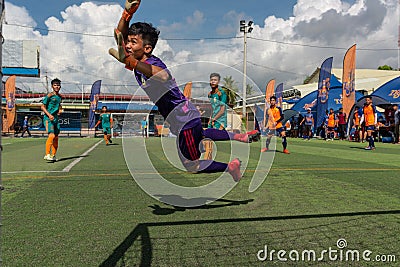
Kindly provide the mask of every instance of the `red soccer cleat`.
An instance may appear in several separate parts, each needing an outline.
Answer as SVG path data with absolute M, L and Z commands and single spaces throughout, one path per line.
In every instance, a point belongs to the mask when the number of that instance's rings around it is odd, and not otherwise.
M 234 136 L 234 140 L 241 142 L 247 143 L 251 143 L 252 141 L 248 134 L 235 134 Z
M 265 148 L 261 149 L 261 152 L 267 152 L 268 150 L 268 148 Z
M 256 142 L 260 140 L 261 138 L 261 133 L 257 130 L 252 130 L 252 131 L 245 133 L 249 136 L 249 140 L 250 138 L 252 142 Z
M 290 153 L 286 148 L 285 150 L 284 148 L 283 153 L 287 154 L 291 154 Z
M 234 181 L 236 182 L 240 181 L 240 180 L 242 176 L 240 170 L 241 162 L 238 158 L 234 158 L 228 165 L 228 171 L 233 178 Z

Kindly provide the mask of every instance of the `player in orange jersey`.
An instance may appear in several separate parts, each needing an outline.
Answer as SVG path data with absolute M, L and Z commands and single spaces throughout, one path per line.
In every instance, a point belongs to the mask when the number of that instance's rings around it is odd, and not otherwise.
M 283 153 L 287 154 L 291 154 L 290 153 L 287 148 L 287 142 L 285 128 L 282 124 L 282 120 L 284 119 L 284 116 L 281 108 L 276 106 L 276 97 L 271 95 L 270 100 L 270 107 L 268 110 L 268 116 L 269 116 L 267 128 L 269 129 L 267 136 L 266 145 L 267 146 L 260 151 L 264 152 L 268 151 L 271 138 L 275 135 L 282 137 Z
M 370 144 L 364 149 L 369 150 L 375 150 L 374 140 L 374 136 L 373 135 L 375 131 L 377 123 L 377 116 L 376 109 L 372 102 L 372 97 L 368 96 L 367 95 L 365 105 L 364 105 L 361 119 L 360 123 L 366 122 L 365 123 L 365 128 L 367 132 L 367 140 Z

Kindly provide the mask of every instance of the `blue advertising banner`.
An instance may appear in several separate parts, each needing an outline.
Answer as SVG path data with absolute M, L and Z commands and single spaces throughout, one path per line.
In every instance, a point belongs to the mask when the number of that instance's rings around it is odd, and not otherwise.
M 322 63 L 319 76 L 318 89 L 317 104 L 316 121 L 315 119 L 316 124 L 315 127 L 318 127 L 322 125 L 324 121 L 324 117 L 326 113 L 325 113 L 328 107 L 328 103 L 330 86 L 331 71 L 333 59 L 333 57 L 329 57 L 331 58 L 328 58 Z
M 24 112 L 17 112 L 17 125 L 23 126 L 24 117 L 28 115 L 28 123 L 30 131 L 46 131 L 45 126 L 43 123 L 43 117 L 42 112 L 38 111 L 28 111 Z M 81 131 L 81 116 L 82 118 L 81 112 L 64 112 L 59 115 L 59 120 L 61 131 Z
M 99 81 L 94 82 L 91 89 L 90 102 L 89 121 L 89 127 L 90 129 L 94 128 L 96 122 L 95 117 L 95 112 L 97 108 L 98 100 L 99 100 L 101 84 L 101 80 L 97 80 Z

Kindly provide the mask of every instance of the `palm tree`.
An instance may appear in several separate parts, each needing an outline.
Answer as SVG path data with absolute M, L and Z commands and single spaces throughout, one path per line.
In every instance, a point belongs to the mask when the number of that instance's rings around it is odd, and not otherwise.
M 254 91 L 253 88 L 253 86 L 248 84 L 246 84 L 246 95 L 252 95 Z
M 233 80 L 232 76 L 227 76 L 223 78 L 223 86 L 222 86 L 227 94 L 228 102 L 228 106 L 232 108 L 236 103 L 237 93 L 239 89 L 238 88 L 236 84 L 236 81 Z

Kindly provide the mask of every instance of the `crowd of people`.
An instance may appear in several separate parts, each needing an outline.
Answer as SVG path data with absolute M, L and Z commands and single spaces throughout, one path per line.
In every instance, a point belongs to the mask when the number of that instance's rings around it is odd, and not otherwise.
M 327 141 L 331 141 L 336 139 L 341 140 L 346 140 L 358 142 L 369 142 L 369 138 L 382 142 L 390 142 L 396 144 L 400 142 L 399 138 L 400 126 L 400 111 L 396 103 L 386 108 L 384 113 L 380 116 L 373 104 L 371 98 L 367 97 L 364 106 L 355 108 L 352 118 L 347 118 L 342 107 L 335 112 L 333 108 L 327 110 L 323 120 L 323 124 L 314 128 L 314 116 L 309 108 L 305 114 L 300 114 L 292 118 L 286 122 L 286 129 L 288 137 L 301 138 L 308 140 L 314 137 L 323 139 Z

